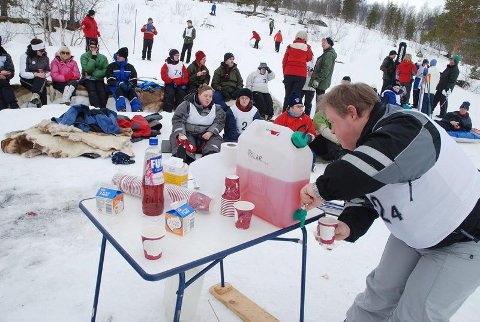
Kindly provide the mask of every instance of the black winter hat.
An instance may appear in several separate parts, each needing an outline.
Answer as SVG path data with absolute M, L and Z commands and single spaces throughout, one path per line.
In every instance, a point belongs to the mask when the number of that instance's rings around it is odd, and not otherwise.
M 177 49 L 171 49 L 169 52 L 169 57 L 172 59 L 174 59 L 174 56 L 180 53 L 179 52 Z
M 326 42 L 332 47 L 334 46 L 334 42 L 333 41 L 330 37 L 326 37 L 328 38 L 325 38 Z
M 397 52 L 395 50 L 391 50 L 389 53 L 389 57 L 391 55 L 397 55 Z
M 124 47 L 120 48 L 117 52 L 117 56 L 124 57 L 126 60 L 128 57 L 128 49 L 127 47 Z
M 231 53 L 229 52 L 227 52 L 226 54 L 225 52 L 224 58 L 224 62 L 233 57 L 235 56 Z
M 470 102 L 466 101 L 464 101 L 460 107 L 462 108 L 462 107 L 466 109 L 468 111 L 470 106 Z
M 243 88 L 239 90 L 238 93 L 237 97 L 246 96 L 250 98 L 251 100 L 253 96 L 251 91 L 247 88 Z
M 91 17 L 91 16 L 95 15 L 95 11 L 92 9 L 89 10 L 87 15 Z

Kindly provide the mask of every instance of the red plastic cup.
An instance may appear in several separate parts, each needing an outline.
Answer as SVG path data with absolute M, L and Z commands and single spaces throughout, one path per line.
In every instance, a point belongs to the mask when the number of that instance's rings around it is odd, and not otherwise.
M 165 236 L 165 231 L 162 226 L 158 226 L 150 225 L 152 226 L 147 226 L 142 229 L 142 241 L 144 253 L 145 258 L 152 260 L 156 260 L 162 257 L 163 249 L 163 239 Z
M 338 220 L 334 218 L 325 216 L 318 219 L 317 233 L 319 236 L 319 240 L 321 243 L 329 245 L 334 243 L 335 230 L 338 225 Z
M 233 204 L 235 211 L 235 227 L 239 229 L 247 229 L 250 227 L 251 217 L 252 217 L 255 206 L 253 203 L 246 201 L 238 201 Z

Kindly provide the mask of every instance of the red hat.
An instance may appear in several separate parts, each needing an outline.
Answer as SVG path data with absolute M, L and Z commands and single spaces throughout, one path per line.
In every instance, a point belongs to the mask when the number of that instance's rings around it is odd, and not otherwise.
M 202 51 L 200 50 L 195 53 L 195 62 L 196 60 L 197 64 L 199 64 L 201 60 L 205 57 L 206 57 L 206 54 Z

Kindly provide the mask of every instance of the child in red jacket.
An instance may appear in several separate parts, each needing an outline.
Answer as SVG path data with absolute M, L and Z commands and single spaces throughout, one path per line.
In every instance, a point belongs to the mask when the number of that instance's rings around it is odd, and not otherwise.
M 188 72 L 183 62 L 179 60 L 180 54 L 177 49 L 171 49 L 169 52 L 169 57 L 165 60 L 165 64 L 161 67 L 161 77 L 164 82 L 164 103 L 163 110 L 166 112 L 173 112 L 179 104 L 182 103 L 187 91 L 188 79 Z
M 296 92 L 292 92 L 288 100 L 288 107 L 286 111 L 281 114 L 275 119 L 274 123 L 280 125 L 290 128 L 293 132 L 298 131 L 306 132 L 310 137 L 308 143 L 314 140 L 317 134 L 312 120 L 309 115 L 304 113 L 304 106 L 302 102 L 301 98 Z M 313 171 L 316 158 L 316 154 L 312 151 L 313 157 L 312 171 Z

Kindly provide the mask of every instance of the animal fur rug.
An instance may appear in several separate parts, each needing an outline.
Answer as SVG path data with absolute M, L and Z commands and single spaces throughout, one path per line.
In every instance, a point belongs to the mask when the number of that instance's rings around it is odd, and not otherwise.
M 134 155 L 130 139 L 131 133 L 131 129 L 123 130 L 120 135 L 111 135 L 95 132 L 84 132 L 76 127 L 59 124 L 49 120 L 43 120 L 38 124 L 26 130 L 8 132 L 5 139 L 1 141 L 1 146 L 3 153 L 20 154 L 26 157 L 32 157 L 43 154 L 56 158 L 67 158 L 78 157 L 85 153 L 91 153 L 100 155 L 103 159 L 111 156 L 112 152 L 119 151 L 126 153 L 130 156 Z

